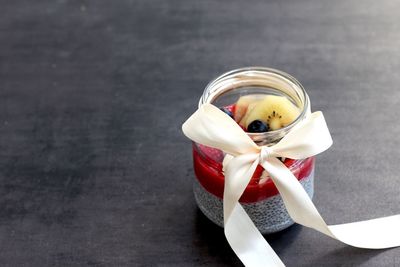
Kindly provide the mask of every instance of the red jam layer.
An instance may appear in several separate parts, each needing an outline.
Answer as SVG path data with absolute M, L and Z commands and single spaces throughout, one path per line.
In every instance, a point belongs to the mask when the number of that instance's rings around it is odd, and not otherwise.
M 224 188 L 224 175 L 222 171 L 222 162 L 223 156 L 222 152 L 216 149 L 210 148 L 200 145 L 193 144 L 193 155 L 195 175 L 202 186 L 210 193 L 222 199 Z M 263 180 L 259 181 L 263 171 L 263 169 L 259 164 L 249 184 L 240 199 L 240 202 L 245 203 L 252 203 L 260 201 L 278 194 L 278 191 L 271 179 Z M 313 169 L 315 161 L 314 157 L 311 157 L 304 160 L 285 159 L 284 163 L 292 172 L 299 181 L 309 176 Z

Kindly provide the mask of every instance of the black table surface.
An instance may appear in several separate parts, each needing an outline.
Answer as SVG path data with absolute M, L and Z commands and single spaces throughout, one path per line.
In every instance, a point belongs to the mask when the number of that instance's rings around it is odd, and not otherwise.
M 335 144 L 317 158 L 314 202 L 328 223 L 334 224 L 374 218 L 400 213 L 400 151 L 400 74 L 400 3 L 393 1 L 321 1 L 317 0 L 291 1 L 163 1 L 1 1 L 0 22 L 0 266 L 242 266 L 227 243 L 222 229 L 209 222 L 196 207 L 192 191 L 193 173 L 190 142 L 181 133 L 181 124 L 194 110 L 207 82 L 223 72 L 243 66 L 268 66 L 288 72 L 300 80 L 311 98 L 313 110 L 323 110 Z M 299 225 L 265 238 L 288 266 L 400 266 L 400 249 L 368 250 L 353 248 Z

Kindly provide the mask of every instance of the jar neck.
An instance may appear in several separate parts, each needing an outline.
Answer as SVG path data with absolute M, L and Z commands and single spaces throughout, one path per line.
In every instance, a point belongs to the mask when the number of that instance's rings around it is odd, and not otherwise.
M 299 108 L 301 114 L 292 123 L 280 129 L 263 133 L 247 133 L 250 138 L 259 145 L 271 145 L 277 142 L 287 134 L 290 130 L 310 113 L 310 103 L 309 98 L 302 85 L 294 78 L 288 74 L 274 69 L 261 67 L 247 67 L 228 72 L 214 79 L 207 85 L 199 102 L 200 106 L 206 103 L 210 103 L 220 107 L 232 104 L 241 96 L 255 94 L 272 94 L 285 96 Z

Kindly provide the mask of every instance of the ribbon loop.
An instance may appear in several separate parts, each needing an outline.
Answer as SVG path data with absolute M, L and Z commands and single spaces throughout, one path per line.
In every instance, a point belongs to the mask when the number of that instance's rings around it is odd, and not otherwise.
M 182 125 L 182 130 L 186 136 L 195 142 L 211 147 L 219 149 L 230 155 L 237 156 L 241 154 L 254 153 L 259 153 L 259 148 L 251 139 L 240 127 L 239 125 L 226 114 L 211 104 L 204 104 Z
M 282 157 L 294 159 L 304 159 L 318 154 L 326 150 L 332 145 L 332 139 L 330 134 L 322 112 L 318 111 L 308 115 L 306 118 L 301 121 L 295 126 L 276 144 L 272 146 L 275 153 Z

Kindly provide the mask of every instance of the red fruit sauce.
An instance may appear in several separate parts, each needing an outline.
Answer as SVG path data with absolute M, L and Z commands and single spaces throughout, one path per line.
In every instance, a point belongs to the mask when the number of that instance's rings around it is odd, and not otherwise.
M 195 175 L 202 186 L 210 193 L 222 199 L 224 188 L 224 176 L 222 169 L 223 152 L 217 149 L 193 143 L 193 158 Z M 264 169 L 259 164 L 256 170 L 248 185 L 240 199 L 240 202 L 245 203 L 251 203 L 260 201 L 278 194 L 278 191 L 271 179 L 260 179 Z M 299 181 L 309 176 L 314 167 L 315 160 L 314 156 L 303 160 L 286 159 L 284 163 L 292 172 Z M 225 108 L 231 111 L 234 111 L 234 104 Z

